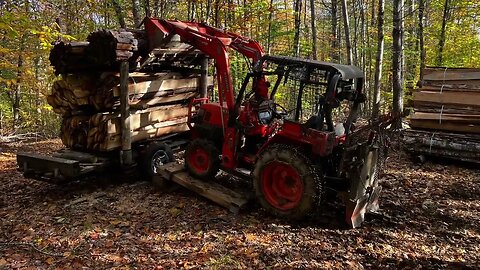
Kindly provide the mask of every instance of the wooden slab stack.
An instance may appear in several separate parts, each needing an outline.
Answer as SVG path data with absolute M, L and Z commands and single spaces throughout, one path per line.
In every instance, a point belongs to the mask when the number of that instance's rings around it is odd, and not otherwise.
M 202 82 L 201 72 L 198 68 L 200 62 L 205 56 L 178 40 L 167 40 L 153 47 L 149 45 L 145 30 L 126 30 L 122 29 L 117 31 L 109 30 L 101 30 L 90 33 L 86 42 L 58 42 L 50 52 L 50 62 L 56 73 L 62 77 L 53 84 L 52 93 L 46 97 L 55 112 L 63 116 L 60 135 L 62 141 L 67 147 L 83 151 L 109 151 L 121 147 L 120 116 L 120 83 L 119 66 L 122 61 L 128 61 L 130 68 L 128 90 L 130 113 L 131 143 L 187 130 L 188 100 L 199 95 Z M 211 87 L 214 81 L 209 77 L 206 87 Z
M 64 118 L 62 122 L 60 137 L 65 145 L 70 148 L 75 149 L 102 151 L 108 151 L 116 148 L 120 146 L 121 133 L 120 132 L 120 113 L 107 112 L 105 113 L 98 113 L 90 116 L 82 115 L 77 115 Z M 134 142 L 169 134 L 188 130 L 186 123 L 187 119 L 188 109 L 187 105 L 177 104 L 178 105 L 158 106 L 143 110 L 132 110 L 130 119 L 132 134 L 132 141 Z
M 119 87 L 119 73 L 104 72 L 91 74 L 79 73 L 64 75 L 62 79 L 56 81 L 52 88 L 52 92 L 47 98 L 48 103 L 52 106 L 54 111 L 63 115 L 69 115 L 74 114 L 76 110 L 91 111 L 109 111 L 114 110 L 118 107 L 120 94 Z M 177 102 L 184 102 L 190 98 L 195 96 L 200 83 L 200 76 L 197 74 L 185 74 L 169 72 L 157 73 L 146 73 L 136 72 L 130 74 L 130 82 L 128 87 L 130 100 L 130 106 L 137 109 Z
M 408 150 L 415 152 L 463 160 L 480 162 L 480 69 L 466 68 L 425 68 L 424 73 L 424 79 L 419 83 L 420 87 L 413 94 L 414 112 L 410 119 L 411 130 L 406 131 L 404 140 Z
M 170 66 L 174 64 L 177 66 L 197 64 L 205 55 L 188 44 L 183 43 L 178 40 L 164 40 L 159 44 L 155 44 L 154 48 L 148 43 L 148 39 L 145 31 L 136 29 L 126 31 L 122 29 L 118 31 L 108 30 L 100 30 L 90 33 L 86 41 L 80 42 L 57 42 L 54 46 L 50 53 L 49 60 L 54 69 L 56 75 L 72 73 L 102 71 L 118 71 L 120 62 L 125 61 L 129 61 L 131 70 L 139 65 L 143 67 L 152 63 L 157 65 Z
M 69 74 L 54 83 L 51 95 L 46 98 L 56 113 L 62 114 L 63 118 L 60 137 L 66 146 L 73 149 L 97 151 L 107 151 L 120 147 L 120 115 L 118 111 L 120 91 L 119 86 L 119 74 L 106 72 L 99 74 Z M 200 84 L 200 75 L 196 74 L 164 73 L 145 73 L 137 72 L 131 74 L 128 87 L 130 104 L 130 123 L 132 134 L 132 142 L 138 141 L 187 130 L 188 100 L 198 95 Z M 212 86 L 212 80 L 210 76 L 208 84 Z

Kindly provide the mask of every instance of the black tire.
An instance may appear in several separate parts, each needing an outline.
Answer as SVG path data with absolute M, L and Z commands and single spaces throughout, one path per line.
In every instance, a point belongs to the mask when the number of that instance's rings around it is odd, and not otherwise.
M 172 149 L 167 144 L 160 142 L 152 142 L 147 145 L 142 158 L 142 173 L 149 177 L 154 184 L 159 187 L 164 187 L 168 181 L 157 175 L 157 167 L 170 162 L 174 162 L 175 160 Z
M 253 173 L 253 183 L 257 199 L 261 206 L 269 213 L 281 218 L 292 219 L 300 219 L 313 212 L 317 208 L 321 198 L 322 184 L 321 178 L 318 167 L 314 166 L 310 159 L 305 156 L 297 149 L 293 147 L 285 145 L 275 145 L 266 149 L 260 156 L 255 165 Z
M 220 168 L 220 159 L 219 157 L 220 153 L 216 146 L 210 141 L 205 139 L 195 139 L 188 145 L 184 155 L 185 161 L 185 166 L 190 175 L 194 177 L 199 178 L 203 180 L 210 180 L 214 178 L 218 172 Z

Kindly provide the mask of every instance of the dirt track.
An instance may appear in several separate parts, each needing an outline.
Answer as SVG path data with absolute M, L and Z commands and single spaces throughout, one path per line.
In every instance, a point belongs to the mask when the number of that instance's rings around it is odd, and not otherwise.
M 15 154 L 17 150 L 48 153 L 62 146 L 58 140 L 35 143 L 0 145 L 0 217 L 0 269 L 20 268 L 25 269 L 85 268 L 90 269 L 116 268 L 120 269 L 221 268 L 322 268 L 355 269 L 416 268 L 477 269 L 480 265 L 480 170 L 457 165 L 440 165 L 428 163 L 420 167 L 413 164 L 400 153 L 393 153 L 382 181 L 384 189 L 381 200 L 381 212 L 369 217 L 361 229 L 343 230 L 335 209 L 326 208 L 322 219 L 314 219 L 300 223 L 290 223 L 270 217 L 256 208 L 236 216 L 188 191 L 179 188 L 161 192 L 146 182 L 113 184 L 115 180 L 77 183 L 61 186 L 56 186 L 25 179 L 15 170 Z

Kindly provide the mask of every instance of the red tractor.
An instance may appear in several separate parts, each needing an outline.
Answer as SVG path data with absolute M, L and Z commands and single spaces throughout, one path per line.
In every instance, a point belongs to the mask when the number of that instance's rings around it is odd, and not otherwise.
M 194 113 L 189 120 L 191 128 L 192 140 L 185 152 L 185 166 L 192 176 L 208 181 L 221 170 L 252 180 L 256 197 L 263 208 L 274 215 L 287 218 L 299 219 L 315 210 L 318 206 L 326 189 L 333 189 L 340 194 L 346 204 L 346 221 L 354 227 L 361 225 L 365 211 L 375 209 L 380 189 L 377 183 L 377 157 L 384 152 L 379 150 L 380 134 L 371 129 L 354 131 L 353 126 L 365 97 L 362 92 L 364 75 L 358 67 L 289 57 L 264 55 L 262 48 L 256 41 L 199 23 L 174 21 L 146 18 L 144 22 L 152 46 L 178 35 L 181 41 L 202 52 L 215 61 L 217 86 L 219 102 L 210 104 L 206 98 L 191 100 L 191 108 Z M 244 80 L 240 89 L 234 92 L 228 52 L 230 48 L 247 57 L 253 67 Z

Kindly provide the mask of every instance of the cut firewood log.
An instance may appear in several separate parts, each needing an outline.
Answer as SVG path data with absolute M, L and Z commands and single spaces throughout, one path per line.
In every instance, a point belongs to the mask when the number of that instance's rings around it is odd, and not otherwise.
M 68 43 L 62 42 L 57 42 L 54 46 L 50 52 L 49 59 L 51 64 L 54 68 L 56 75 L 67 73 L 72 71 L 81 70 L 85 70 L 88 65 L 88 58 L 85 53 L 86 47 L 90 44 L 87 42 L 72 42 Z

